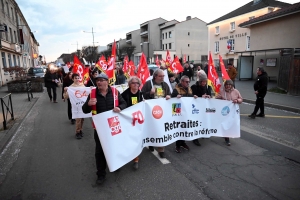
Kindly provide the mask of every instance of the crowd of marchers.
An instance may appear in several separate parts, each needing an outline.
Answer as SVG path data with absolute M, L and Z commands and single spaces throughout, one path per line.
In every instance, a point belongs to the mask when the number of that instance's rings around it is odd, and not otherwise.
M 52 62 L 48 67 L 45 76 L 45 85 L 49 96 L 50 102 L 57 103 L 57 97 L 56 88 L 62 85 L 62 92 L 61 97 L 63 101 L 67 101 L 67 110 L 68 118 L 75 127 L 75 138 L 80 140 L 83 136 L 82 130 L 84 118 L 76 119 L 72 119 L 71 104 L 68 93 L 68 87 L 96 87 L 95 94 L 92 99 L 90 94 L 82 107 L 83 112 L 96 114 L 112 110 L 115 112 L 120 112 L 124 109 L 141 102 L 153 99 L 163 98 L 167 100 L 171 98 L 191 97 L 192 98 L 213 98 L 212 87 L 208 85 L 208 68 L 207 63 L 202 70 L 200 65 L 194 70 L 192 63 L 187 63 L 183 64 L 184 70 L 181 74 L 168 73 L 170 84 L 168 84 L 164 81 L 165 75 L 164 70 L 167 70 L 164 65 L 154 71 L 150 69 L 150 73 L 153 78 L 149 80 L 140 88 L 142 84 L 140 79 L 134 75 L 127 80 L 128 87 L 122 94 L 109 85 L 109 78 L 105 73 L 101 73 L 96 67 L 90 67 L 90 80 L 84 85 L 80 80 L 79 75 L 70 71 L 66 73 L 62 70 L 58 69 Z M 268 81 L 266 72 L 260 66 L 257 70 L 257 77 L 254 86 L 254 92 L 257 97 L 256 104 L 253 113 L 248 116 L 252 118 L 259 117 L 264 117 L 264 98 L 266 94 Z M 224 100 L 230 101 L 235 104 L 241 104 L 243 100 L 241 94 L 235 87 L 235 78 L 237 74 L 235 67 L 231 63 L 227 70 L 230 80 L 224 81 L 224 86 L 219 93 L 214 96 L 214 98 Z M 104 141 L 100 142 L 96 128 L 94 131 L 94 138 L 96 146 L 95 154 L 97 173 L 97 184 L 102 184 L 106 177 L 106 159 L 101 145 Z M 115 72 L 117 77 L 116 84 L 123 84 L 127 81 L 121 66 L 117 66 Z M 191 150 L 184 140 L 177 140 L 175 146 L 175 151 L 180 154 L 182 150 Z M 164 147 L 156 147 L 159 155 L 163 159 L 165 158 Z M 133 169 L 139 169 L 139 156 L 133 160 Z M 201 146 L 199 139 L 194 139 L 193 144 Z M 231 145 L 229 138 L 225 138 L 225 144 L 229 146 Z M 196 79 L 196 83 L 190 86 L 191 80 Z M 149 151 L 154 151 L 154 146 L 149 146 Z M 117 96 L 118 103 L 117 104 L 113 96 Z M 112 95 L 116 91 L 118 95 Z M 256 113 L 260 110 L 259 114 Z

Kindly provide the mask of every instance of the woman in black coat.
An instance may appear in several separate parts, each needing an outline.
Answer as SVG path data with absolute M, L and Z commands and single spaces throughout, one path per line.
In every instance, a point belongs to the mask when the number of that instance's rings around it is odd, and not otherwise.
M 63 87 L 62 91 L 64 92 L 64 88 L 67 87 L 68 87 L 73 84 L 72 75 L 73 74 L 71 71 L 67 73 L 63 80 Z M 75 123 L 75 119 L 72 119 L 71 103 L 69 98 L 67 99 L 68 107 L 68 117 L 70 121 L 71 119 L 71 123 L 73 124 Z M 64 100 L 65 102 L 65 99 Z
M 53 63 L 52 63 L 48 65 L 48 68 L 46 73 L 44 77 L 45 82 L 45 86 L 47 89 L 48 95 L 50 99 L 50 102 L 57 103 L 56 99 L 57 99 L 56 87 L 58 86 L 58 77 L 56 72 L 57 68 Z M 53 93 L 53 97 L 51 91 L 51 89 Z

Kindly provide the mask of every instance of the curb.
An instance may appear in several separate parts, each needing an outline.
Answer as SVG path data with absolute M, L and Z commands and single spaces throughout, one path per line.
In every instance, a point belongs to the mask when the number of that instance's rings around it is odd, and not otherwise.
M 267 107 L 279 109 L 287 111 L 292 112 L 299 114 L 300 114 L 300 108 L 291 107 L 282 105 L 274 104 L 275 103 L 264 102 L 265 107 Z M 243 97 L 243 102 L 254 104 L 255 104 L 256 101 L 254 100 L 248 99 L 244 99 Z

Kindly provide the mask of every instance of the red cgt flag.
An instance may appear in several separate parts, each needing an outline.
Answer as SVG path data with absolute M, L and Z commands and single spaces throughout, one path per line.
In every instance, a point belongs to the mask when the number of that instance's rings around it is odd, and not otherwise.
M 123 68 L 124 74 L 126 77 L 127 78 L 131 77 L 130 76 L 128 72 L 129 70 L 128 60 L 128 56 L 125 56 L 124 61 Z
M 84 81 L 83 80 L 84 72 L 84 67 L 81 66 L 84 66 L 80 61 L 78 57 L 75 55 L 74 56 L 74 60 L 73 58 L 74 64 L 73 69 L 73 73 L 77 73 L 78 74 L 80 78 L 80 82 Z
M 128 74 L 131 76 L 135 76 L 135 66 L 133 62 L 134 61 L 129 61 L 128 65 L 129 71 L 128 69 Z
M 97 63 L 96 62 L 96 67 L 102 72 L 106 74 L 106 72 L 108 65 L 107 67 L 107 62 L 104 56 L 102 55 L 99 59 Z
M 166 61 L 165 60 L 166 67 L 169 67 L 171 65 L 172 61 L 169 50 L 167 50 Z
M 173 61 L 169 68 L 171 72 L 177 74 L 185 70 L 183 68 L 179 61 L 178 57 L 176 56 Z
M 110 59 L 108 61 L 108 68 L 106 72 L 107 75 L 109 79 L 109 83 L 110 85 L 115 84 L 113 83 L 117 80 L 116 79 L 114 71 L 115 67 L 116 53 L 116 42 L 114 41 L 112 48 L 112 53 Z
M 215 94 L 219 93 L 221 85 L 219 78 L 214 65 L 212 58 L 211 51 L 209 57 L 208 75 L 208 85 L 210 85 L 214 91 Z
M 155 61 L 157 66 L 160 67 L 160 62 L 158 58 L 158 55 L 156 55 L 156 61 Z
M 142 53 L 142 55 L 140 59 L 139 68 L 138 67 L 137 77 L 140 78 L 140 79 L 142 83 L 140 87 L 141 89 L 143 85 L 150 76 L 150 74 L 144 53 Z
M 230 80 L 230 78 L 225 68 L 225 66 L 221 56 L 219 54 L 220 66 L 221 64 L 222 78 L 224 83 L 225 81 L 226 80 Z

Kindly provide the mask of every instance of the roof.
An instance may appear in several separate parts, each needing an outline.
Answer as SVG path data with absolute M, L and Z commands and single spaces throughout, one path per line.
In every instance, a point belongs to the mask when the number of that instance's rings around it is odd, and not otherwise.
M 160 25 L 159 23 L 160 29 L 164 29 L 168 27 L 173 26 L 178 23 L 178 21 L 174 19 L 174 20 L 169 21 L 161 23 Z
M 239 23 L 239 27 L 244 27 L 242 28 L 248 27 L 252 25 L 257 24 L 262 22 L 271 20 L 275 18 L 283 17 L 284 16 L 289 15 L 300 12 L 300 2 L 292 5 L 278 10 L 264 15 L 258 17 L 247 21 L 240 24 Z
M 151 20 L 149 20 L 145 22 L 140 24 L 140 26 L 146 23 L 150 23 L 148 22 L 156 20 L 161 19 L 166 21 L 168 21 L 160 17 L 156 18 Z
M 268 7 L 278 7 L 283 8 L 291 5 L 291 4 L 278 1 L 274 0 L 262 0 L 258 3 L 254 4 L 253 1 L 252 1 L 237 9 L 215 20 L 207 24 L 208 25 L 212 24 L 228 19 L 235 17 L 251 12 L 262 9 Z

